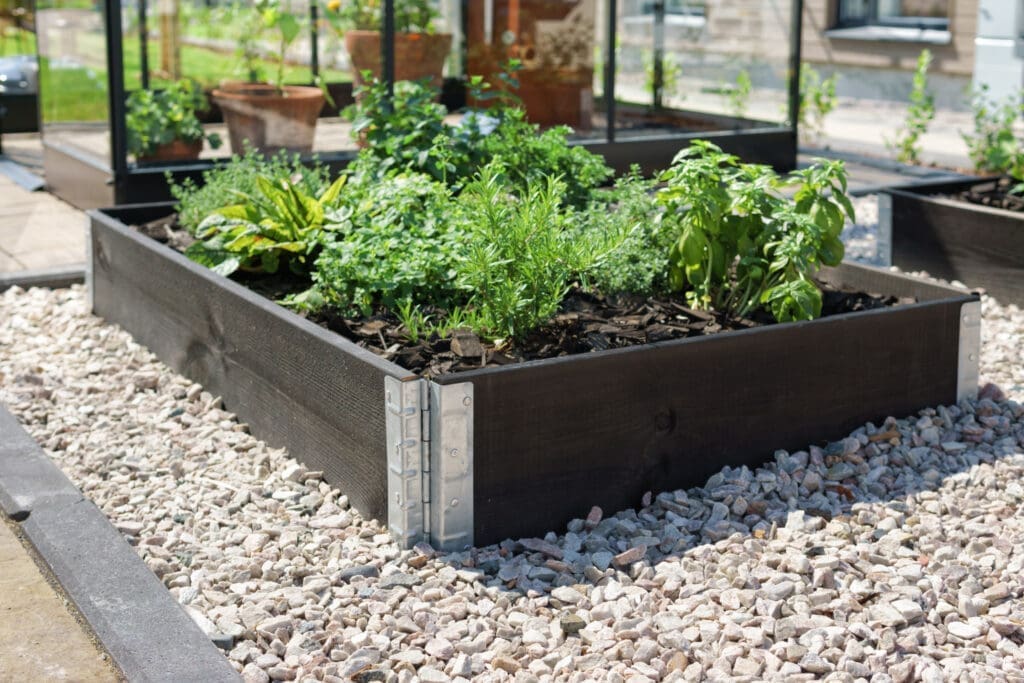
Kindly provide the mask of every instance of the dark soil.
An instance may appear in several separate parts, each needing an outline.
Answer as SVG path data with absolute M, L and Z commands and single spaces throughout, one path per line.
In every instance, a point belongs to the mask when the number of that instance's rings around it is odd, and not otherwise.
M 964 191 L 953 196 L 954 199 L 998 209 L 1020 212 L 1024 212 L 1024 197 L 1020 194 L 1011 194 L 1010 190 L 1017 186 L 1020 182 L 1007 177 L 996 180 L 977 184 Z
M 459 330 L 444 338 L 434 335 L 413 341 L 396 316 L 383 309 L 369 318 L 353 318 L 328 310 L 309 317 L 312 321 L 401 366 L 427 377 L 539 359 L 558 357 L 752 328 L 775 323 L 770 315 L 760 310 L 749 318 L 734 318 L 718 313 L 690 309 L 682 300 L 668 297 L 606 296 L 576 288 L 565 297 L 560 311 L 550 322 L 513 346 L 485 342 L 468 330 Z M 914 300 L 839 290 L 823 283 L 823 317 L 914 302 Z M 232 278 L 267 298 L 276 299 L 305 290 L 311 283 L 288 275 L 269 276 L 238 273 Z M 190 235 L 175 227 L 175 217 L 171 216 L 136 227 L 144 234 L 181 251 L 192 241 Z M 442 311 L 425 311 L 436 318 Z

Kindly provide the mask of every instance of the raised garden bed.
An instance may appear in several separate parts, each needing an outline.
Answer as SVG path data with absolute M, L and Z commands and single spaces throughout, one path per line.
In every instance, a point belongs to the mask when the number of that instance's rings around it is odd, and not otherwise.
M 365 515 L 386 519 L 393 533 L 407 544 L 426 539 L 439 546 L 456 547 L 542 533 L 585 515 L 595 503 L 610 511 L 637 505 L 644 493 L 697 485 L 726 465 L 758 465 L 775 451 L 833 439 L 868 421 L 909 413 L 923 405 L 949 404 L 976 392 L 980 319 L 978 296 L 848 263 L 822 273 L 828 283 L 915 300 L 919 303 L 833 316 L 806 323 L 778 325 L 459 373 L 426 380 L 220 276 L 127 227 L 166 215 L 167 204 L 91 211 L 89 288 L 94 312 L 124 327 L 174 369 L 203 384 L 271 444 L 281 446 L 346 492 Z
M 928 183 L 913 187 L 887 190 L 879 196 L 879 243 L 882 258 L 906 271 L 925 271 L 933 276 L 962 282 L 971 287 L 983 288 L 1001 302 L 1024 306 L 1024 212 L 969 202 L 962 196 L 972 192 L 981 200 L 996 179 L 973 179 L 962 181 Z M 998 198 L 988 195 L 992 202 L 1002 203 Z

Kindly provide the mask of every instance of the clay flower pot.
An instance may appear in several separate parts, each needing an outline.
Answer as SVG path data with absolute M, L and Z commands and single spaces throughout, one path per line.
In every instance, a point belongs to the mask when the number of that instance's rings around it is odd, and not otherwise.
M 325 101 L 323 94 L 319 88 L 308 86 L 284 86 L 281 93 L 275 86 L 267 84 L 223 83 L 211 96 L 222 112 L 228 128 L 231 147 L 234 153 L 243 153 L 245 148 L 244 141 L 248 140 L 255 149 L 270 155 L 282 149 L 290 153 L 308 153 L 312 151 L 316 123 Z
M 395 81 L 429 79 L 432 86 L 441 89 L 443 68 L 451 49 L 453 35 L 445 33 L 432 34 L 424 33 L 395 33 Z M 352 64 L 354 85 L 359 86 L 364 85 L 363 72 L 369 70 L 375 78 L 380 79 L 382 70 L 381 49 L 381 33 L 376 31 L 352 30 L 345 33 L 344 42 Z
M 150 154 L 137 156 L 137 162 L 142 163 L 161 161 L 193 160 L 198 158 L 205 142 L 201 138 L 190 142 L 176 140 L 156 146 Z

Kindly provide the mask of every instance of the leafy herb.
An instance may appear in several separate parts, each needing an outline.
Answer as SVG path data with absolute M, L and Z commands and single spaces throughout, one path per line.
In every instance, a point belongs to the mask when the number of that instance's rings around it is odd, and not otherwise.
M 307 306 L 327 305 L 349 313 L 371 314 L 377 306 L 393 309 L 403 301 L 405 306 L 448 305 L 456 298 L 455 259 L 461 248 L 459 226 L 449 219 L 450 195 L 446 187 L 421 174 L 401 173 L 379 179 L 355 176 L 341 199 L 335 229 L 324 236 L 324 246 L 313 273 L 314 291 L 292 302 Z
M 674 226 L 676 238 L 669 251 L 669 281 L 671 289 L 683 291 L 691 305 L 745 316 L 764 303 L 779 322 L 816 318 L 821 312 L 821 294 L 812 279 L 820 265 L 836 265 L 842 260 L 843 246 L 839 238 L 845 214 L 853 219 L 853 207 L 846 195 L 846 178 L 842 162 L 821 162 L 781 180 L 770 167 L 743 163 L 707 141 L 697 141 L 677 156 L 672 167 L 661 176 L 668 185 L 658 192 L 658 200 L 667 206 L 666 220 Z M 795 190 L 792 200 L 783 196 L 783 190 Z
M 668 254 L 674 236 L 663 219 L 666 208 L 654 200 L 655 181 L 644 179 L 635 168 L 618 180 L 613 188 L 595 195 L 591 204 L 576 220 L 578 230 L 599 232 L 619 241 L 619 245 L 591 271 L 590 280 L 597 289 L 607 294 L 622 293 L 645 295 L 667 290 Z
M 241 203 L 221 208 L 204 220 L 197 229 L 198 240 L 186 250 L 186 256 L 222 275 L 229 275 L 239 269 L 275 274 L 283 262 L 297 275 L 307 275 L 311 256 L 316 252 L 324 225 L 339 220 L 332 210 L 347 176 L 341 176 L 318 197 L 308 195 L 296 184 L 288 180 L 274 181 L 259 175 L 256 179 L 257 194 L 239 194 Z
M 127 149 L 130 154 L 141 157 L 153 154 L 158 146 L 178 140 L 190 143 L 206 138 L 214 150 L 221 145 L 221 138 L 216 134 L 206 135 L 201 123 L 196 116 L 196 112 L 205 110 L 209 106 L 206 98 L 196 82 L 189 79 L 183 79 L 159 91 L 141 89 L 132 92 L 126 102 Z
M 484 110 L 469 110 L 457 126 L 446 122 L 446 109 L 436 102 L 437 92 L 426 83 L 401 82 L 396 84 L 394 100 L 389 102 L 385 86 L 378 82 L 369 84 L 362 92 L 361 101 L 351 112 L 354 122 L 352 133 L 367 144 L 353 168 L 359 172 L 374 173 L 380 176 L 392 171 L 408 170 L 425 173 L 457 190 L 492 159 L 501 158 L 507 180 L 520 192 L 545 176 L 560 176 L 564 179 L 567 204 L 578 207 L 585 206 L 593 189 L 606 181 L 612 173 L 601 157 L 581 147 L 568 145 L 569 127 L 554 127 L 541 132 L 537 126 L 528 122 L 524 111 L 514 105 L 515 99 L 506 93 L 488 92 L 480 78 L 473 78 L 470 83 L 474 99 L 497 98 L 497 106 Z
M 327 187 L 327 168 L 321 165 L 305 166 L 298 155 L 290 156 L 283 150 L 269 159 L 249 148 L 243 156 L 234 155 L 226 162 L 204 171 L 202 175 L 203 180 L 200 185 L 188 178 L 179 183 L 168 173 L 167 177 L 171 194 L 177 202 L 178 220 L 180 225 L 194 235 L 202 221 L 219 209 L 237 203 L 239 195 L 252 195 L 258 193 L 257 178 L 261 176 L 269 179 L 276 184 L 289 179 L 303 194 L 318 196 Z
M 463 289 L 473 293 L 470 304 L 474 310 L 476 332 L 492 339 L 521 339 L 555 313 L 575 278 L 585 276 L 619 245 L 599 232 L 578 232 L 570 229 L 574 214 L 562 204 L 566 185 L 554 176 L 531 183 L 518 199 L 511 196 L 507 173 L 500 161 L 493 161 L 482 169 L 478 177 L 468 184 L 458 199 L 458 213 L 455 219 L 466 233 L 465 255 L 458 262 L 458 281 Z

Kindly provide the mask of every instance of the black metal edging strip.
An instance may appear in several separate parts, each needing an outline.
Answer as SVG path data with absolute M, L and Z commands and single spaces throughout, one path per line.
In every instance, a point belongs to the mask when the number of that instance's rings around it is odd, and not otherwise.
M 386 84 L 387 89 L 389 106 L 393 106 L 395 67 L 395 52 L 394 48 L 395 34 L 395 7 L 394 0 L 385 0 L 383 10 L 382 71 L 382 76 Z
M 606 101 L 606 143 L 615 143 L 616 113 L 615 88 L 616 60 L 617 8 L 617 0 L 608 0 L 608 27 L 607 54 L 604 78 L 604 91 L 603 95 Z
M 72 601 L 128 681 L 202 681 L 214 683 L 241 680 L 224 655 L 220 653 L 100 511 L 67 478 L 6 409 L 0 406 L 0 510 L 16 522 Z
M 148 52 L 148 34 L 147 11 L 147 0 L 142 0 L 138 3 L 139 11 L 138 18 L 139 24 L 138 29 L 138 33 L 140 49 L 140 82 L 142 90 L 148 90 L 150 86 L 150 82 Z
M 116 197 L 118 193 L 118 185 L 127 170 L 127 151 L 124 88 L 123 32 L 120 1 L 106 0 L 104 6 L 107 36 L 106 46 L 109 87 L 108 97 L 109 115 L 111 126 L 111 166 L 113 170 Z
M 800 103 L 800 80 L 802 53 L 803 0 L 793 0 L 791 22 L 790 40 L 791 46 L 791 60 L 789 86 L 789 124 L 795 140 L 798 133 L 798 127 Z

